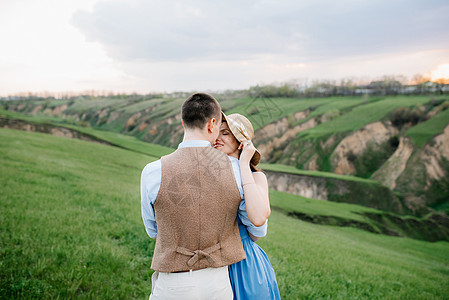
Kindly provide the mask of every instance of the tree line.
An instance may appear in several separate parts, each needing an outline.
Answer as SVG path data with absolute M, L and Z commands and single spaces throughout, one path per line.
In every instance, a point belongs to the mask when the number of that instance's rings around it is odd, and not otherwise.
M 424 78 L 412 84 L 404 84 L 395 77 L 384 77 L 383 79 L 367 83 L 359 82 L 350 79 L 342 80 L 338 83 L 335 81 L 324 80 L 320 81 L 315 81 L 310 84 L 306 81 L 294 81 L 278 84 L 257 85 L 253 86 L 248 89 L 248 95 L 252 97 L 318 97 L 341 96 L 379 95 L 411 95 L 434 94 L 438 95 L 449 94 L 449 81 L 439 81 L 435 82 L 428 80 L 423 80 Z

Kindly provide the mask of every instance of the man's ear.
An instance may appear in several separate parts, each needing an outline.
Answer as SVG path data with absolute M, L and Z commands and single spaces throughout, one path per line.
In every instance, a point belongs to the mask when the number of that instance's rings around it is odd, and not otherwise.
M 182 127 L 185 129 L 185 126 L 183 120 L 181 120 Z
M 214 126 L 217 126 L 217 122 L 215 118 L 211 118 L 211 120 L 210 118 L 207 124 L 208 133 L 212 133 L 213 131 Z

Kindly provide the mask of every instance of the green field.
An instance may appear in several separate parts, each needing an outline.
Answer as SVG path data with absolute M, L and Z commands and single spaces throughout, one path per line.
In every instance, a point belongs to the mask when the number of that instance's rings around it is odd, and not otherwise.
M 410 137 L 414 143 L 420 147 L 423 147 L 429 140 L 435 136 L 443 132 L 444 128 L 448 125 L 449 119 L 449 109 L 440 112 L 433 118 L 417 125 L 413 127 L 406 132 L 406 135 Z
M 118 147 L 119 147 L 149 155 L 155 157 L 160 157 L 168 154 L 174 151 L 174 149 L 156 144 L 145 143 L 133 136 L 125 135 L 110 131 L 94 129 L 89 127 L 84 127 L 66 123 L 59 119 L 54 117 L 29 116 L 9 111 L 1 110 L 0 108 L 0 117 L 21 120 L 34 124 L 48 124 L 51 126 L 58 126 L 74 130 L 88 135 L 96 139 L 107 142 Z
M 288 173 L 295 174 L 311 176 L 337 179 L 346 180 L 378 185 L 379 183 L 376 181 L 368 179 L 352 176 L 346 175 L 342 175 L 330 172 L 313 171 L 307 170 L 301 170 L 294 167 L 280 164 L 273 164 L 261 163 L 260 166 L 263 170 Z
M 255 130 L 267 125 L 281 118 L 286 117 L 295 112 L 304 111 L 312 107 L 316 107 L 340 100 L 333 98 L 303 99 L 279 98 L 258 99 L 244 98 L 234 100 L 230 106 L 225 101 L 223 104 L 223 109 L 226 114 L 239 113 L 244 115 L 249 118 L 252 123 Z
M 331 216 L 358 221 L 365 221 L 365 218 L 361 215 L 366 212 L 381 213 L 380 211 L 366 207 L 347 203 L 339 203 L 315 199 L 312 199 L 277 191 L 271 190 L 270 192 L 271 206 L 279 208 L 287 212 L 294 211 L 305 213 L 309 215 Z
M 139 183 L 141 169 L 155 157 L 115 147 L 43 134 L 0 129 L 0 184 L 2 191 L 0 197 L 0 258 L 0 299 L 65 299 L 69 298 L 110 299 L 146 299 L 150 291 L 150 263 L 154 242 L 146 235 L 140 213 Z M 269 234 L 259 242 L 267 253 L 275 269 L 282 299 L 447 299 L 449 294 L 449 242 L 432 243 L 405 238 L 396 238 L 355 229 L 311 224 L 288 216 L 274 209 L 269 221 Z M 307 205 L 294 196 L 285 197 L 283 193 L 271 193 L 272 202 L 280 206 L 285 198 L 285 204 L 294 209 L 322 214 L 334 211 L 336 215 L 351 217 L 354 206 L 327 207 L 324 202 L 312 202 Z
M 342 115 L 332 120 L 305 131 L 299 134 L 300 137 L 313 138 L 320 138 L 341 132 L 353 132 L 371 123 L 382 120 L 388 113 L 399 107 L 410 107 L 422 105 L 429 101 L 428 97 L 419 96 L 411 97 L 401 96 L 403 97 L 387 97 L 387 98 L 369 102 L 367 104 L 361 105 Z

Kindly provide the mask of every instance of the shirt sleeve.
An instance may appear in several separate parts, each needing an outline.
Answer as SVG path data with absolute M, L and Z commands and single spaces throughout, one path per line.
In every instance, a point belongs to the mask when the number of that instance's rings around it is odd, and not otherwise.
M 147 234 L 152 238 L 156 238 L 157 234 L 157 226 L 155 218 L 154 207 L 155 202 L 160 189 L 162 173 L 161 172 L 161 162 L 162 161 L 158 160 L 153 162 L 146 165 L 142 172 L 141 177 L 141 206 L 143 223 L 144 223 Z
M 258 227 L 251 223 L 248 217 L 247 213 L 246 206 L 241 178 L 240 169 L 238 162 L 238 160 L 232 159 L 230 158 L 238 188 L 241 196 L 241 200 L 238 211 L 238 216 L 243 224 L 247 227 L 247 231 L 256 237 L 264 237 L 267 233 L 267 227 L 268 219 L 264 225 Z

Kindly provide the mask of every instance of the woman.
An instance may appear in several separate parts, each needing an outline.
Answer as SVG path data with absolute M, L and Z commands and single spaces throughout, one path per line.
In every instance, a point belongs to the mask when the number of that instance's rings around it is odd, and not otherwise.
M 251 141 L 254 135 L 254 130 L 249 120 L 242 115 L 238 114 L 232 114 L 225 117 L 220 128 L 220 133 L 214 146 L 217 149 L 225 153 L 233 159 L 238 159 L 241 172 L 242 183 L 246 207 L 249 220 L 256 226 L 263 226 L 271 213 L 268 192 L 268 184 L 265 174 L 256 167 L 260 160 L 260 154 L 254 146 Z M 245 226 L 238 220 L 241 239 L 247 258 L 235 264 L 229 266 L 229 273 L 235 299 L 280 299 L 279 292 L 274 272 L 266 254 L 255 242 L 257 238 L 248 233 Z

